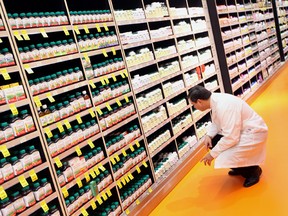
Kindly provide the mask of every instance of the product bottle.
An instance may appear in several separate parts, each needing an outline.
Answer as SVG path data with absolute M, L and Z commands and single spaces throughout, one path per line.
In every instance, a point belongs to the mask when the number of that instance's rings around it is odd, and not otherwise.
M 64 176 L 65 180 L 67 183 L 71 181 L 72 179 L 73 181 L 74 176 L 73 178 L 73 173 L 72 168 L 67 164 L 69 163 L 65 162 L 63 164 L 63 168 L 62 172 Z
M 7 196 L 6 199 L 5 197 L 2 201 L 1 199 L 0 206 L 1 212 L 3 216 L 9 215 L 10 216 L 16 216 L 16 210 L 14 208 L 13 204 Z
M 64 175 L 63 174 L 60 170 L 57 170 L 56 174 L 57 172 L 58 182 L 60 186 L 61 187 L 62 187 L 66 184 Z
M 45 118 L 46 123 L 47 125 L 53 123 L 53 115 L 51 115 L 51 111 L 48 109 L 46 104 L 43 104 L 43 111 Z
M 58 210 L 56 205 L 52 205 L 49 210 L 50 215 L 53 216 L 60 216 L 60 214 L 59 210 Z
M 13 171 L 15 176 L 20 175 L 24 172 L 24 170 L 22 164 L 18 158 L 16 157 L 18 156 L 14 156 L 10 158 L 10 162 L 13 168 Z
M 26 171 L 32 168 L 33 166 L 32 159 L 30 155 L 26 153 L 27 152 L 23 149 L 19 151 L 19 157 L 18 157 L 20 160 L 22 164 L 24 171 Z
M 7 181 L 13 178 L 14 176 L 14 171 L 12 166 L 8 161 L 7 163 L 6 158 L 2 158 L 0 161 L 0 166 L 2 174 L 4 181 Z
M 25 127 L 24 122 L 17 116 L 19 115 L 15 115 L 15 117 L 13 114 L 9 115 L 10 119 L 10 125 L 13 130 L 14 135 L 15 137 L 20 136 L 24 134 L 25 134 Z
M 21 118 L 23 121 L 25 126 L 25 130 L 27 134 L 28 133 L 35 130 L 35 126 L 32 118 L 28 113 L 28 110 L 23 110 L 19 113 L 21 114 Z
M 90 108 L 92 106 L 90 98 L 87 93 L 88 92 L 84 91 L 82 92 L 85 102 L 86 108 Z
M 41 156 L 39 151 L 37 149 L 36 150 L 34 145 L 33 145 L 32 145 L 28 147 L 28 151 L 32 159 L 33 167 L 40 165 L 42 162 Z
M 47 125 L 47 122 L 44 112 L 43 113 L 40 107 L 37 108 L 37 109 L 41 124 L 43 127 Z
M 23 196 L 21 196 L 19 191 L 17 191 L 11 194 L 11 201 L 13 204 L 14 208 L 16 212 L 16 214 L 20 214 L 22 212 L 26 210 L 26 206 L 22 197 Z
M 3 50 L 2 48 L 2 53 L 4 56 L 4 58 L 6 62 L 7 66 L 13 65 L 15 64 L 14 61 L 13 55 L 9 52 L 8 48 L 4 48 Z
M 42 187 L 41 187 L 39 182 L 37 182 L 33 184 L 33 191 L 36 201 L 38 202 L 44 199 L 45 197 L 45 189 Z
M 26 207 L 30 207 L 36 204 L 36 201 L 33 193 L 29 186 L 27 186 L 21 189 L 23 199 L 26 206 Z
M 41 178 L 41 186 L 44 188 L 45 192 L 45 197 L 50 196 L 48 195 L 52 194 L 53 191 L 51 185 L 47 180 L 47 178 L 43 178 L 42 180 Z
M 0 127 L 3 132 L 4 139 L 4 142 L 6 142 L 11 140 L 14 139 L 14 135 L 13 130 L 9 125 L 7 122 L 4 122 L 0 124 Z M 2 143 L 3 141 L 1 142 L 0 143 Z

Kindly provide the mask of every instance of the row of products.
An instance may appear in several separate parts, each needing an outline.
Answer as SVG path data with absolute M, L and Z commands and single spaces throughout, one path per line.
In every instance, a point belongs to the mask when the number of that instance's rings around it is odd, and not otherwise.
M 166 98 L 176 93 L 177 93 L 182 90 L 185 89 L 184 81 L 181 78 L 180 80 L 174 81 L 170 81 L 164 84 L 163 87 L 163 91 Z
M 197 144 L 197 139 L 195 135 L 191 135 L 193 136 L 183 137 L 182 143 L 179 144 L 178 147 L 179 158 L 181 158 L 192 148 Z
M 141 118 L 142 119 L 143 129 L 145 133 L 146 133 L 151 130 L 155 127 L 162 123 L 164 121 L 168 118 L 167 115 L 165 107 L 162 105 L 155 109 L 150 113 L 146 115 Z
M 173 127 L 172 127 L 174 135 L 180 132 L 181 132 L 182 129 L 186 127 L 190 124 L 192 124 L 192 117 L 190 113 L 188 113 L 188 114 L 180 116 L 177 116 L 174 120 Z
M 5 104 L 14 103 L 14 102 L 22 100 L 26 98 L 26 96 L 22 85 L 17 82 L 15 83 L 8 84 L 6 85 L 0 86 L 0 105 Z
M 154 56 L 152 51 L 147 47 L 145 48 L 141 48 L 140 50 L 134 51 L 130 51 L 126 56 L 126 60 L 128 67 L 130 67 L 147 62 L 154 60 Z
M 63 167 L 62 165 L 61 169 L 57 170 L 57 174 L 59 185 L 62 187 L 67 183 L 80 176 L 90 169 L 91 168 L 95 166 L 96 164 L 104 159 L 104 154 L 100 146 L 96 148 L 92 148 L 94 149 L 89 152 L 87 151 L 80 152 L 84 155 L 80 157 L 74 157 L 65 159 L 65 162 L 63 162 Z
M 139 95 L 136 99 L 137 104 L 139 111 L 141 111 L 151 106 L 159 101 L 163 99 L 163 97 L 162 92 L 160 88 L 158 88 L 145 94 L 139 94 Z
M 24 187 L 17 191 L 13 191 L 9 197 L 7 197 L 0 201 L 0 212 L 1 212 L 3 216 L 15 216 L 23 212 L 28 208 L 34 205 L 44 199 L 48 196 L 53 193 L 53 190 L 50 182 L 48 182 L 47 178 L 44 178 L 32 183 L 32 187 L 28 186 Z M 52 209 L 54 212 L 55 207 L 53 205 Z
M 11 114 L 8 116 L 4 116 L 3 122 L 0 125 L 0 144 L 11 140 L 15 138 L 31 132 L 35 130 L 35 126 L 31 115 L 29 113 L 28 115 L 28 110 L 21 110 L 19 115 L 15 115 Z
M 113 133 L 106 137 L 107 143 L 106 141 L 106 146 L 108 155 L 110 155 L 127 145 L 131 143 L 134 140 L 141 136 L 141 133 L 139 128 L 138 125 L 134 125 L 130 127 L 129 128 L 129 129 L 121 133 L 119 132 Z
M 2 158 L 0 161 L 0 184 L 22 174 L 26 171 L 31 169 L 41 164 L 42 162 L 41 156 L 39 150 L 35 149 L 35 145 L 31 145 L 26 147 L 26 150 L 24 149 L 12 153 L 9 158 Z
M 4 48 L 0 50 L 0 67 L 5 67 L 13 65 L 15 65 L 15 61 L 13 55 L 9 50 L 8 48 Z
M 120 33 L 120 40 L 122 44 L 123 45 L 131 43 L 134 43 L 143 41 L 150 40 L 150 38 L 148 30 L 140 30 L 138 31 L 132 32 L 132 31 Z
M 28 81 L 33 96 L 39 94 L 56 89 L 78 82 L 84 79 L 83 74 L 83 73 L 78 66 L 74 68 L 70 68 L 67 70 L 60 71 L 52 74 L 37 78 Z
M 133 167 L 145 159 L 146 155 L 146 151 L 145 151 L 144 147 L 140 147 L 140 148 L 134 151 L 130 154 L 128 154 L 125 156 L 120 156 L 119 161 L 117 161 L 114 165 L 112 161 L 113 166 L 112 167 L 114 175 L 114 177 L 116 180 L 118 179 L 125 174 Z
M 95 77 L 97 77 L 114 72 L 125 68 L 124 62 L 122 58 L 113 58 L 115 59 L 110 59 L 103 62 L 97 63 L 98 64 L 93 64 L 92 67 L 86 67 L 85 70 L 86 75 L 87 79 L 91 79 Z
M 145 5 L 145 14 L 147 18 L 158 18 L 162 17 L 169 16 L 169 14 L 167 6 L 162 2 L 153 2 L 150 4 Z
M 154 39 L 163 38 L 164 36 L 164 38 L 169 36 L 172 35 L 173 35 L 173 31 L 171 26 L 164 26 L 166 27 L 161 27 L 157 29 L 151 29 L 150 32 L 151 38 Z
M 117 82 L 113 84 L 109 84 L 105 86 L 101 86 L 100 85 L 99 90 L 96 90 L 92 91 L 92 100 L 94 105 L 97 105 L 102 103 L 113 98 L 123 95 L 129 92 L 130 92 L 129 84 L 128 84 L 126 80 L 122 81 L 124 82 Z
M 159 58 L 175 54 L 177 53 L 176 46 L 174 45 L 169 46 L 164 48 L 156 48 L 155 53 L 155 55 L 156 59 L 160 59 Z
M 74 125 L 73 128 L 71 126 L 69 129 L 65 130 L 59 134 L 58 133 L 54 133 L 53 137 L 51 138 L 53 139 L 49 138 L 46 139 L 51 156 L 54 157 L 62 153 L 66 150 L 91 137 L 99 133 L 99 127 L 95 120 L 90 120 L 92 121 L 86 121 L 85 125 L 84 123 L 80 125 Z
M 125 185 L 128 185 L 120 190 L 120 200 L 121 198 L 123 208 L 125 209 L 132 203 L 142 194 L 152 185 L 152 181 L 149 175 L 139 175 L 135 176 L 131 183 Z
M 108 22 L 113 21 L 113 18 L 110 10 L 90 10 L 86 11 L 70 11 L 70 16 L 72 25 L 73 24 L 80 24 L 91 23 L 104 22 Z
M 42 43 L 34 44 L 29 45 L 31 46 L 19 47 L 18 50 L 20 54 L 20 57 L 23 63 L 31 62 L 50 58 L 57 57 L 74 53 L 77 53 L 77 48 L 76 44 L 73 39 L 69 39 L 60 41 L 62 40 L 48 42 L 41 44 Z
M 160 153 L 157 161 L 153 163 L 155 172 L 155 176 L 157 180 L 158 179 L 162 176 L 170 169 L 175 166 L 176 163 L 177 165 L 178 157 L 178 156 L 176 152 L 171 152 L 167 153 Z
M 118 40 L 117 36 L 114 31 L 110 31 L 110 32 L 103 33 L 103 32 L 99 34 L 100 33 L 85 35 L 78 35 L 77 37 L 80 50 L 81 51 L 88 51 L 96 49 L 99 49 L 107 47 L 114 46 L 118 45 Z
M 19 14 L 20 13 L 16 13 L 10 14 L 12 13 L 7 13 L 9 21 L 10 26 L 14 29 L 28 28 L 43 27 L 55 26 L 64 25 L 68 25 L 68 19 L 64 11 L 58 11 L 54 12 L 29 12 L 25 13 L 23 12 Z
M 148 147 L 150 154 L 151 154 L 163 144 L 171 138 L 171 134 L 170 130 L 164 130 L 166 131 L 161 131 L 159 135 L 157 133 L 157 137 L 148 142 Z
M 61 120 L 73 115 L 79 112 L 87 109 L 93 106 L 92 105 L 90 98 L 85 90 L 81 93 L 76 91 L 75 95 L 69 95 L 68 98 L 66 97 L 63 98 L 63 102 L 56 103 L 52 103 L 48 108 L 46 104 L 43 104 L 42 109 L 39 106 L 38 110 L 38 114 L 40 118 L 41 125 L 44 127 L 45 126 Z
M 181 99 L 176 100 L 178 101 L 172 102 L 167 102 L 167 108 L 169 116 L 171 116 L 187 106 L 187 102 L 185 98 Z
M 96 210 L 92 210 L 90 207 L 91 210 L 89 211 L 88 209 L 88 214 L 91 215 L 95 214 L 95 212 L 97 209 L 97 215 L 101 216 L 105 216 L 120 215 L 122 211 L 121 208 L 121 207 L 118 201 L 110 202 L 110 203 L 106 201 L 106 202 L 100 205 Z

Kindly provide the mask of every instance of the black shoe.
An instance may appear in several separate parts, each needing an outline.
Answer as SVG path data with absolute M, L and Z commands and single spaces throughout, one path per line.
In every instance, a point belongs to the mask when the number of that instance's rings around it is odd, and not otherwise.
M 255 177 L 250 177 L 245 179 L 243 186 L 246 187 L 250 187 L 254 185 L 259 182 L 260 176 L 262 173 L 262 169 L 259 167 L 257 176 Z
M 232 176 L 236 176 L 241 175 L 241 173 L 237 171 L 232 169 L 232 171 L 231 169 L 228 173 L 228 175 Z

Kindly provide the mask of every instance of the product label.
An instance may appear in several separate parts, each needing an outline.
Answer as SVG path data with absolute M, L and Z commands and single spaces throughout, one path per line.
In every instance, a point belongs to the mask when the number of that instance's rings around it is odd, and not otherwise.
M 4 208 L 1 209 L 2 214 L 6 216 L 15 216 L 16 214 L 16 212 L 12 203 L 10 204 Z
M 36 191 L 34 191 L 34 194 L 36 201 L 40 201 L 45 198 L 45 189 L 41 187 L 42 188 L 40 188 Z
M 30 192 L 30 193 L 23 197 L 24 202 L 26 206 L 26 207 L 30 207 L 34 205 L 35 203 L 36 205 L 36 202 L 33 192 Z
M 71 168 L 71 167 L 67 168 L 63 173 L 64 177 L 65 177 L 65 181 L 67 182 L 71 182 L 69 181 L 73 180 L 74 176 L 73 178 L 73 172 Z
M 26 206 L 22 197 L 18 199 L 13 202 L 14 209 L 16 210 L 16 213 L 20 213 L 24 211 L 26 208 Z
M 64 175 L 60 175 L 58 178 L 59 185 L 62 187 L 63 186 L 66 184 L 65 180 Z
M 24 169 L 24 171 L 31 169 L 33 167 L 32 158 L 30 155 L 29 155 L 25 156 L 26 157 L 20 159 L 21 162 Z
M 24 172 L 23 167 L 21 162 L 20 161 L 18 162 L 17 163 L 13 165 L 14 175 L 19 175 L 23 173 Z
M 40 155 L 39 151 L 34 151 L 36 152 L 33 152 L 32 156 L 31 154 L 33 165 L 34 167 L 42 163 L 41 155 Z
M 49 150 L 52 157 L 55 157 L 58 153 L 58 148 L 56 144 L 54 143 L 53 143 L 49 145 Z
M 46 185 L 45 186 L 44 190 L 45 188 L 45 196 L 47 196 L 51 194 L 52 194 L 53 191 L 50 183 L 49 183 Z
M 2 168 L 2 172 L 4 180 L 6 181 L 14 177 L 14 175 L 13 168 L 11 164 L 8 164 L 3 167 Z
M 24 119 L 25 129 L 26 132 L 30 132 L 35 130 L 35 126 L 33 120 L 31 116 L 29 116 Z

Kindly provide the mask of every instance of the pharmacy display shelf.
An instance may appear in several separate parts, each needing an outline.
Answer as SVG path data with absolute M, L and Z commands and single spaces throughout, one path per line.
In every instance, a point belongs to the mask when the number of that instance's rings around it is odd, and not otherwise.
M 167 60 L 173 58 L 178 57 L 179 54 L 177 53 L 168 55 L 158 58 L 156 58 L 156 60 L 159 64 L 159 62 Z
M 89 173 L 87 170 L 86 172 L 82 174 L 78 177 L 75 179 L 74 179 L 70 182 L 64 185 L 62 188 L 66 188 L 68 190 L 77 184 L 78 179 L 79 180 L 81 181 L 85 179 L 85 175 L 86 173 L 90 174 Z M 88 170 L 93 170 L 97 168 L 98 168 L 100 163 L 103 165 L 107 164 L 110 161 L 108 160 L 110 159 L 106 158 L 98 162 L 97 163 L 97 164 Z
M 199 114 L 195 116 L 193 112 L 192 115 L 194 122 L 198 122 L 199 121 L 206 115 L 211 111 L 209 110 L 207 110 L 202 112 L 200 111 L 199 110 L 200 113 Z
M 108 27 L 110 27 L 115 26 L 115 22 L 111 22 L 112 21 L 108 22 L 95 23 L 79 24 L 72 24 L 72 26 L 77 26 L 77 27 L 79 30 L 88 28 L 89 29 L 93 29 L 97 28 L 99 25 L 100 29 L 101 27 L 104 28 L 107 26 Z M 97 27 L 96 26 L 97 24 Z
M 154 64 L 156 64 L 157 61 L 155 60 L 150 60 L 152 61 L 145 62 L 135 66 L 128 67 L 129 72 L 132 72 L 151 65 Z
M 119 50 L 120 50 L 120 46 L 118 45 L 114 46 L 111 46 L 95 50 L 93 50 L 81 51 L 81 53 L 84 59 L 85 58 L 84 54 L 85 55 L 87 54 L 88 57 L 97 55 L 106 53 L 108 56 L 108 52 L 115 52 Z
M 106 77 L 107 76 L 109 78 L 113 78 L 112 75 L 114 74 L 116 76 L 120 75 L 124 73 L 124 75 L 126 71 L 127 73 L 127 69 L 124 69 L 120 70 L 106 74 L 104 74 L 95 78 L 90 79 L 89 82 L 92 81 L 94 83 L 102 81 L 100 80 Z
M 7 73 L 12 73 L 19 72 L 19 70 L 18 66 L 7 66 L 9 67 L 4 67 L 0 68 L 0 71 L 5 70 L 7 70 Z
M 38 131 L 34 131 L 34 132 L 29 133 L 22 136 L 16 138 L 7 142 L 6 142 L 1 145 L 6 145 L 8 149 L 11 148 L 15 147 L 19 145 L 20 145 L 25 142 L 33 139 L 39 136 Z
M 205 48 L 211 47 L 211 46 L 210 42 L 209 44 L 203 44 L 203 45 L 192 48 L 185 50 L 179 52 L 179 55 L 184 55 L 189 53 L 195 51 Z
M 91 202 L 96 202 L 97 200 L 97 196 L 93 198 L 86 203 L 82 206 L 75 212 L 71 215 L 74 216 L 76 216 L 83 215 L 82 211 L 84 210 L 82 209 L 87 209 L 91 206 Z M 114 182 L 112 183 L 100 191 L 99 192 L 99 196 L 101 200 L 100 194 L 102 197 L 102 193 L 106 193 L 107 190 L 109 189 L 109 190 L 113 189 L 116 185 L 116 183 Z
M 20 183 L 19 179 L 17 179 L 21 176 L 24 176 L 25 180 L 26 179 L 30 177 L 30 171 L 33 170 L 34 170 L 36 174 L 47 168 L 48 168 L 48 162 L 46 162 L 42 163 L 42 164 L 32 168 L 32 169 L 25 171 L 23 174 L 19 175 L 16 176 L 8 181 L 5 182 L 0 185 L 5 189 L 3 190 L 7 190 L 9 188 L 14 186 L 15 185 Z
M 182 113 L 186 111 L 190 108 L 190 105 L 188 105 L 186 106 L 177 112 L 176 112 L 170 116 L 170 118 L 171 120 L 178 116 Z
M 194 65 L 190 66 L 186 68 L 183 68 L 183 73 L 185 73 L 191 70 L 200 66 L 208 63 L 214 61 L 214 58 L 213 57 L 208 59 L 198 63 Z
M 122 101 L 121 100 L 125 99 L 125 97 L 129 97 L 132 96 L 132 92 L 127 92 L 129 93 L 126 93 L 122 95 L 118 96 L 114 98 L 112 98 L 108 100 L 101 102 L 101 104 L 97 105 L 95 105 L 101 109 L 107 107 L 106 103 L 107 105 L 107 103 L 111 105 L 112 104 L 116 103 L 116 100 Z
M 131 146 L 133 146 L 138 145 L 135 143 L 139 142 L 138 143 L 143 140 L 143 135 L 140 136 L 136 138 L 128 144 L 123 147 L 120 149 L 116 151 L 111 154 L 109 154 L 108 153 L 109 157 L 115 157 L 113 156 L 118 155 L 124 152 L 121 152 L 124 150 L 125 151 L 130 148 L 131 150 Z
M 34 28 L 24 28 L 12 30 L 14 35 L 18 33 L 19 35 L 24 34 L 29 34 L 27 35 L 34 34 L 40 34 L 51 33 L 63 31 L 63 35 L 64 33 L 64 29 L 70 31 L 68 30 L 72 30 L 72 27 L 69 25 L 63 25 L 59 26 L 44 27 Z
M 66 158 L 72 154 L 76 152 L 75 148 L 77 145 L 80 149 L 84 147 L 89 145 L 88 142 L 89 141 L 91 140 L 92 142 L 96 141 L 96 140 L 101 138 L 101 134 L 99 133 L 95 135 L 90 138 L 85 140 L 71 148 L 60 154 L 59 154 L 53 158 L 57 158 L 57 156 L 60 160 L 64 160 L 62 159 Z M 56 163 L 55 160 L 54 163 Z
M 8 34 L 6 30 L 1 30 L 0 33 L 0 38 L 4 37 L 8 37 Z
M 165 125 L 170 122 L 170 118 L 168 116 L 168 118 L 164 120 L 156 126 L 155 127 L 150 129 L 149 131 L 145 132 L 144 133 L 147 138 L 149 136 L 161 128 Z
M 173 136 L 170 138 L 162 144 L 158 148 L 153 151 L 149 151 L 151 158 L 152 158 L 160 152 L 173 141 L 175 140 L 175 137 Z
M 168 36 L 156 38 L 152 38 L 151 41 L 154 43 L 162 41 L 169 40 L 174 38 L 174 35 L 170 35 Z
M 16 103 L 11 103 L 3 105 L 0 106 L 1 110 L 1 112 L 7 111 L 9 110 L 11 105 L 13 104 L 17 107 L 16 108 L 24 106 L 29 104 L 29 99 L 27 98 L 24 99 L 19 101 L 14 102 Z
M 75 120 L 77 120 L 78 115 L 79 116 L 82 117 L 88 115 L 90 112 L 90 108 L 88 109 L 86 109 L 80 112 L 76 113 L 73 115 L 66 118 L 64 118 L 60 120 L 49 125 L 43 126 L 45 127 L 41 126 L 45 129 L 46 128 L 50 128 L 48 129 L 53 130 L 57 128 L 58 126 L 58 124 L 64 125 L 63 121 L 66 121 L 71 122 Z
M 51 194 L 47 197 L 41 201 L 38 202 L 33 206 L 29 208 L 20 214 L 18 215 L 21 216 L 25 216 L 30 215 L 34 213 L 41 208 L 43 207 L 41 206 L 43 201 L 45 201 L 46 204 L 50 204 L 48 203 L 57 198 L 57 193 L 55 192 Z
M 151 40 L 145 40 L 143 41 L 132 43 L 122 45 L 123 49 L 127 50 L 125 49 L 127 49 L 136 47 L 145 45 L 150 44 L 151 44 Z
M 83 81 L 79 81 L 79 82 L 64 86 L 54 90 L 50 90 L 46 92 L 40 94 L 34 95 L 32 96 L 39 96 L 37 97 L 41 100 L 47 99 L 48 98 L 47 94 L 52 94 L 50 95 L 55 96 L 57 95 L 66 93 L 72 90 L 86 86 L 87 86 L 87 81 L 85 80 L 81 80 Z

